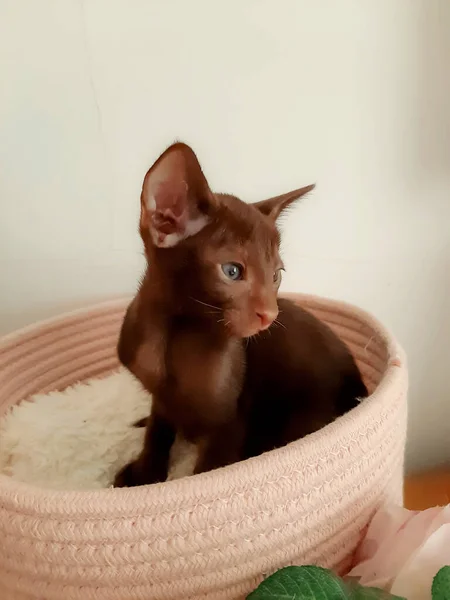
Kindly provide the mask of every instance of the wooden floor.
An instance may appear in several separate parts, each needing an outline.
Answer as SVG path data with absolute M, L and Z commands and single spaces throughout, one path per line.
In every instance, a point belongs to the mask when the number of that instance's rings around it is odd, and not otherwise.
M 404 504 L 406 508 L 413 510 L 422 510 L 434 506 L 441 506 L 450 504 L 450 468 L 442 468 L 406 477 L 404 487 Z

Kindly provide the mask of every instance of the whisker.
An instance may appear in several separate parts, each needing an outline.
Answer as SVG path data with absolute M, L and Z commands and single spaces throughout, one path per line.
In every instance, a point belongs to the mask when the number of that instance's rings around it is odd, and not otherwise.
M 275 319 L 274 322 L 274 324 L 276 324 L 282 327 L 286 330 L 287 330 L 287 328 L 284 324 L 279 321 L 280 320 Z
M 215 309 L 217 311 L 221 312 L 222 310 L 221 308 L 214 305 L 209 304 L 197 299 L 193 297 L 191 297 L 189 298 L 193 300 L 196 302 L 207 307 Z

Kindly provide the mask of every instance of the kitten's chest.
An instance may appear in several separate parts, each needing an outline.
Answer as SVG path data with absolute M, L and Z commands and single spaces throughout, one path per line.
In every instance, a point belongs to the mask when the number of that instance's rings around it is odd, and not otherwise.
M 236 412 L 237 400 L 242 389 L 245 373 L 245 354 L 241 340 L 219 337 L 212 332 L 196 324 L 192 326 L 173 323 L 167 324 L 162 318 L 146 324 L 140 331 L 132 360 L 127 365 L 148 391 L 153 394 L 154 407 L 188 437 L 193 438 L 200 436 L 213 426 L 223 423 L 233 417 Z
M 221 423 L 234 416 L 238 397 L 242 388 L 245 369 L 245 363 L 242 345 L 238 340 L 218 340 L 206 333 L 185 328 L 175 332 L 168 341 L 165 356 L 165 378 L 161 381 L 160 392 L 163 408 L 169 417 L 176 420 L 185 433 L 193 432 L 192 438 L 213 426 Z

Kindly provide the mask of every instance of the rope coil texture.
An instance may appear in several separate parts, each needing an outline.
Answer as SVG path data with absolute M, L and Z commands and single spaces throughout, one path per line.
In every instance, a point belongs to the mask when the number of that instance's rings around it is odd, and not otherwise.
M 286 447 L 225 469 L 158 485 L 132 489 L 109 489 L 84 492 L 44 490 L 0 476 L 0 599 L 6 600 L 241 600 L 256 586 L 264 576 L 288 564 L 317 563 L 343 572 L 349 567 L 355 550 L 374 511 L 386 502 L 402 502 L 403 467 L 406 429 L 407 368 L 404 353 L 387 330 L 368 314 L 350 305 L 311 296 L 291 295 L 293 299 L 331 326 L 351 348 L 371 393 L 357 408 L 320 431 Z M 117 367 L 116 341 L 128 298 L 104 303 L 29 327 L 0 340 L 0 416 L 11 406 L 36 393 L 62 389 L 80 380 L 107 375 Z

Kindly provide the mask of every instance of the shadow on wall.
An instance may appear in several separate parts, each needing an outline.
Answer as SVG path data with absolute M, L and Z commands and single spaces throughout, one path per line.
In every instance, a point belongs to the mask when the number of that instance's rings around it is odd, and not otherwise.
M 450 243 L 447 249 L 447 259 L 443 261 L 440 280 L 436 285 L 436 289 L 429 290 L 430 294 L 438 294 L 440 298 L 439 308 L 434 315 L 423 314 L 423 319 L 430 321 L 431 333 L 427 336 L 429 343 L 429 352 L 422 352 L 423 363 L 417 373 L 411 372 L 411 386 L 417 385 L 421 392 L 421 397 L 415 402 L 410 404 L 410 416 L 409 439 L 414 439 L 414 444 L 410 443 L 408 450 L 408 463 L 414 465 L 414 470 L 419 470 L 431 466 L 450 462 L 450 351 L 446 352 L 441 349 L 447 348 L 450 338 L 450 256 Z M 446 283 L 441 287 L 442 282 Z
M 450 338 L 450 223 L 446 225 L 449 200 L 448 192 L 450 181 L 450 50 L 450 2 L 446 0 L 431 0 L 419 3 L 417 14 L 417 48 L 413 49 L 417 62 L 415 109 L 411 116 L 417 121 L 410 124 L 416 132 L 417 141 L 411 151 L 413 177 L 421 193 L 416 198 L 423 202 L 423 207 L 418 207 L 422 216 L 422 224 L 424 231 L 433 223 L 443 222 L 449 232 L 446 240 L 444 235 L 442 244 L 435 259 L 437 263 L 432 280 L 425 272 L 423 279 L 418 272 L 416 290 L 418 294 L 427 294 L 431 300 L 421 303 L 422 312 L 418 317 L 417 329 L 423 331 L 422 365 L 411 365 L 411 392 L 419 391 L 419 397 L 410 406 L 410 419 L 409 440 L 408 461 L 416 471 L 437 463 L 450 462 L 450 352 L 443 351 L 448 345 Z M 429 286 L 425 291 L 421 289 L 428 278 Z

